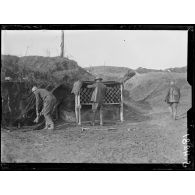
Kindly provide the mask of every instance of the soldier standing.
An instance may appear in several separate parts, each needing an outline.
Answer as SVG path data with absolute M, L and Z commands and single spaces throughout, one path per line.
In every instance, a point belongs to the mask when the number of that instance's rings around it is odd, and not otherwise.
M 103 109 L 103 105 L 106 92 L 106 87 L 102 82 L 103 79 L 99 77 L 96 77 L 95 81 L 97 81 L 94 84 L 86 86 L 89 88 L 94 88 L 94 90 L 92 94 L 91 100 L 92 104 L 92 110 L 94 114 L 93 115 L 93 122 L 92 120 L 93 127 L 95 124 L 95 120 L 98 109 L 100 112 L 100 125 L 103 125 L 103 119 L 102 115 L 103 110 L 101 109 Z
M 166 96 L 165 101 L 169 105 L 169 109 L 174 120 L 176 120 L 177 110 L 178 105 L 180 98 L 180 89 L 176 86 L 174 81 L 171 81 L 170 83 L 170 87 Z

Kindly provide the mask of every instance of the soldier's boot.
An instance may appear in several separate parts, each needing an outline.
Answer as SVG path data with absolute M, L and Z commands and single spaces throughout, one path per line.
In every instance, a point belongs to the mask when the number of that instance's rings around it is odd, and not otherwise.
M 53 130 L 54 128 L 54 124 L 50 115 L 46 115 L 48 116 L 45 116 L 48 126 L 48 130 Z
M 176 117 L 177 113 L 175 109 L 173 112 L 173 119 L 176 120 Z
M 47 130 L 49 125 L 47 124 L 49 123 L 45 122 L 45 128 L 44 126 L 43 130 Z
M 48 126 L 46 126 L 42 129 L 45 130 L 49 129 L 48 128 Z
M 52 124 L 54 123 L 50 124 L 48 130 L 49 130 L 53 131 L 54 129 L 54 124 Z

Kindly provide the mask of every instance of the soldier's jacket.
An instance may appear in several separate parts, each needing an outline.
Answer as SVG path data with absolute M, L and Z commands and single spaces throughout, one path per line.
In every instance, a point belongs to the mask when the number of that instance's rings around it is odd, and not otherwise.
M 36 110 L 38 110 L 40 102 L 41 99 L 43 102 L 44 107 L 43 110 L 44 113 L 42 114 L 46 114 L 49 113 L 53 111 L 53 108 L 56 102 L 56 99 L 54 95 L 50 92 L 45 89 L 38 89 L 34 92 L 36 99 Z
M 174 86 L 172 87 L 170 87 L 167 93 L 165 100 L 167 103 L 179 102 L 180 98 L 180 89 L 178 87 Z
M 91 85 L 88 85 L 88 88 L 94 88 L 94 90 L 92 94 L 91 101 L 94 102 L 99 103 L 103 103 L 106 92 L 106 87 L 103 83 L 99 82 L 97 83 L 95 83 Z

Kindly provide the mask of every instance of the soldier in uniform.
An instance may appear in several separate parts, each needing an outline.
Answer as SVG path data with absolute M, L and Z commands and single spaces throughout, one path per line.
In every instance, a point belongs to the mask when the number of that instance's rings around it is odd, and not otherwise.
M 177 107 L 180 99 L 180 89 L 176 86 L 174 81 L 171 81 L 170 83 L 170 87 L 167 93 L 165 100 L 169 106 L 169 109 L 174 120 L 176 120 L 177 111 Z
M 92 123 L 94 127 L 95 124 L 95 120 L 97 112 L 98 111 L 100 111 L 100 125 L 103 125 L 103 121 L 102 114 L 103 110 L 102 109 L 103 105 L 106 92 L 106 87 L 102 82 L 103 79 L 99 77 L 96 77 L 95 81 L 97 81 L 94 84 L 86 86 L 89 88 L 94 88 L 94 90 L 92 94 L 91 100 L 92 104 L 92 110 L 94 114 L 93 116 L 93 120 Z
M 45 129 L 53 130 L 54 128 L 54 123 L 51 116 L 55 109 L 55 108 L 57 101 L 54 95 L 50 92 L 45 89 L 38 89 L 35 85 L 32 89 L 32 91 L 35 95 L 36 99 L 36 114 L 37 116 L 35 120 L 34 121 L 35 123 L 39 123 L 38 122 L 40 115 L 43 115 L 45 119 Z M 43 104 L 43 108 L 41 112 L 39 114 L 39 108 L 40 100 L 42 100 Z

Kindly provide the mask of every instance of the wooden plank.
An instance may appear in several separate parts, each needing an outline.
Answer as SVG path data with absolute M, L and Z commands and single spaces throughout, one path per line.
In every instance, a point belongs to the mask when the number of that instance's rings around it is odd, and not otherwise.
M 104 105 L 121 105 L 121 103 L 104 103 Z M 92 103 L 81 103 L 81 105 L 92 105 Z
M 123 103 L 123 86 L 122 83 L 120 89 L 121 87 L 120 91 L 121 89 L 121 99 L 120 112 L 120 121 L 123 122 L 124 121 L 123 110 L 124 112 Z
M 78 125 L 81 125 L 81 109 L 80 98 L 80 94 L 79 92 L 78 99 Z
M 76 122 L 78 125 L 78 95 L 75 95 L 75 110 Z
M 103 111 L 101 107 L 100 110 L 100 125 L 103 125 Z

